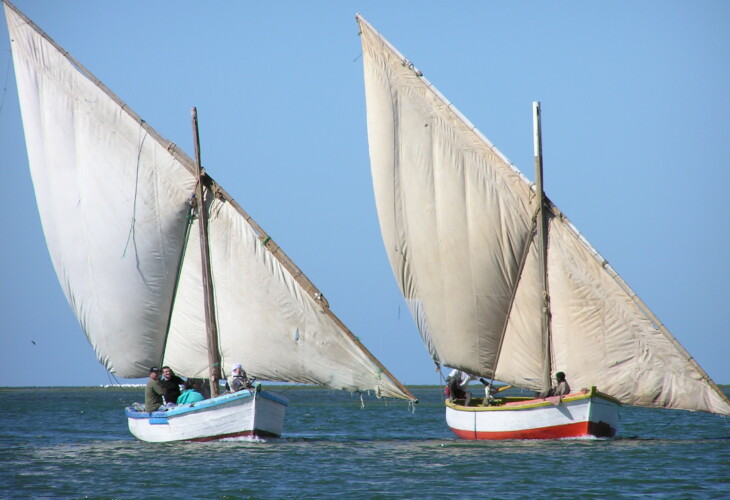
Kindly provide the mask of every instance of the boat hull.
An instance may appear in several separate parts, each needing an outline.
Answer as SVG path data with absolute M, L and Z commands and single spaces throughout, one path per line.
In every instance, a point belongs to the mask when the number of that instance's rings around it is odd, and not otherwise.
M 289 402 L 283 397 L 267 391 L 251 392 L 245 390 L 231 394 L 227 394 L 195 403 L 177 406 L 167 410 L 148 413 L 130 408 L 125 409 L 130 431 L 138 440 L 150 442 L 205 441 L 234 437 L 250 436 L 263 437 L 279 437 L 282 433 L 285 410 Z
M 593 389 L 567 395 L 561 400 L 557 397 L 541 399 L 508 398 L 504 404 L 492 406 L 463 406 L 446 401 L 446 423 L 459 438 L 473 440 L 536 439 L 551 439 L 585 437 L 613 437 L 618 429 L 619 418 L 618 411 L 620 403 L 614 399 Z

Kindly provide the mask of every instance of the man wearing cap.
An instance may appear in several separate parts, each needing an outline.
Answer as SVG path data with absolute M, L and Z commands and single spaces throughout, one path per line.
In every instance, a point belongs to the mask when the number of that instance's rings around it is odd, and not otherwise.
M 145 412 L 151 413 L 161 407 L 163 403 L 163 395 L 166 393 L 159 381 L 159 375 L 160 371 L 158 367 L 151 367 L 149 373 L 149 378 L 145 390 Z
M 245 388 L 251 388 L 251 383 L 242 367 L 241 363 L 237 363 L 232 365 L 231 374 L 229 381 L 229 387 L 232 392 L 236 392 L 241 390 Z

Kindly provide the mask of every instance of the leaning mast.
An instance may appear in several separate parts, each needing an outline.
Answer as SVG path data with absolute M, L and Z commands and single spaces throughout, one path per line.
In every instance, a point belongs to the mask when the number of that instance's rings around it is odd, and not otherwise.
M 538 199 L 537 240 L 539 256 L 539 268 L 541 283 L 542 304 L 541 311 L 541 330 L 543 342 L 544 358 L 544 373 L 543 388 L 548 390 L 551 386 L 551 342 L 550 319 L 550 299 L 548 286 L 547 271 L 548 221 L 545 215 L 545 198 L 543 184 L 542 147 L 541 128 L 541 111 L 540 102 L 533 102 L 534 161 L 535 165 L 536 191 Z
M 194 140 L 197 186 L 195 195 L 199 221 L 200 243 L 202 267 L 202 279 L 203 285 L 208 355 L 211 396 L 214 397 L 218 395 L 218 382 L 221 378 L 220 363 L 220 356 L 212 281 L 212 276 L 210 263 L 208 233 L 208 223 L 204 197 L 203 180 L 204 174 L 201 167 L 201 161 L 197 113 L 197 108 L 192 107 L 192 120 Z

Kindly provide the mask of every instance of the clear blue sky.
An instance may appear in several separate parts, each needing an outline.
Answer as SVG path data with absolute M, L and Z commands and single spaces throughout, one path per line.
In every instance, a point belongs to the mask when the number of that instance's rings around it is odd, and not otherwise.
M 726 255 L 730 240 L 730 1 L 505 2 L 469 1 L 459 3 L 402 1 L 259 2 L 19 0 L 15 4 L 166 138 L 192 153 L 190 107 L 199 107 L 203 162 L 210 173 L 271 235 L 326 296 L 334 312 L 396 376 L 408 385 L 439 382 L 396 285 L 381 242 L 370 178 L 360 44 L 354 14 L 360 11 L 529 178 L 533 179 L 531 102 L 542 101 L 545 191 L 717 383 L 730 383 L 730 261 Z M 104 384 L 109 381 L 66 303 L 46 250 L 29 173 L 5 21 L 0 26 L 0 164 L 3 231 L 0 240 L 0 386 Z

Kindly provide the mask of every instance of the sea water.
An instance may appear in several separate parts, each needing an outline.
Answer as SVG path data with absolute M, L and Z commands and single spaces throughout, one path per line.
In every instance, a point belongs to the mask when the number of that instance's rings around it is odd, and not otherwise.
M 479 442 L 458 440 L 445 425 L 441 387 L 411 387 L 420 402 L 411 408 L 407 403 L 336 391 L 298 387 L 280 387 L 276 389 L 290 400 L 282 438 L 265 440 L 235 439 L 215 442 L 153 444 L 136 441 L 128 431 L 123 407 L 143 398 L 143 388 L 44 388 L 0 389 L 0 498 L 344 498 L 730 498 L 730 421 L 725 417 L 680 411 L 621 408 L 621 433 L 615 439 Z

